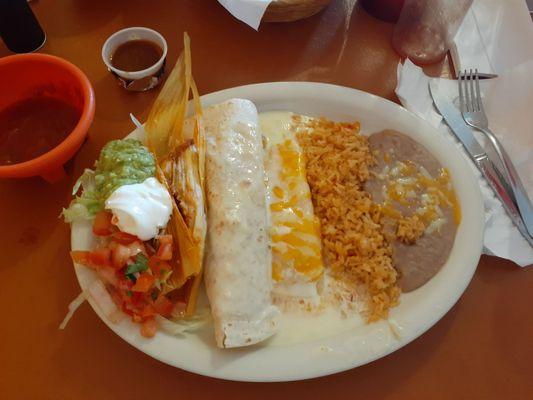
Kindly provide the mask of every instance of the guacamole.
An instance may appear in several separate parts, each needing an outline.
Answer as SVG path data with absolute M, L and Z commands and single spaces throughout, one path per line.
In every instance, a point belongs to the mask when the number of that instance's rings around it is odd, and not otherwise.
M 104 146 L 96 163 L 95 176 L 95 189 L 102 201 L 106 200 L 114 190 L 121 186 L 129 184 L 141 183 L 147 178 L 155 176 L 155 161 L 152 155 L 149 151 L 140 141 L 134 139 L 113 140 Z
M 98 212 L 104 209 L 106 199 L 119 187 L 124 185 L 140 183 L 150 177 L 155 176 L 155 160 L 149 149 L 136 139 L 123 139 L 108 142 L 101 151 L 99 158 L 95 164 L 95 170 L 86 170 L 75 185 L 73 191 L 74 196 L 83 185 L 83 193 L 72 201 L 68 209 L 64 209 L 62 213 L 67 223 L 77 218 L 91 218 Z

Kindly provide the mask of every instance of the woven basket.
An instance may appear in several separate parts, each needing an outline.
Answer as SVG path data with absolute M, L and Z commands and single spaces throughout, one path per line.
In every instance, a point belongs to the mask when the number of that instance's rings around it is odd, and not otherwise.
M 332 0 L 274 0 L 269 5 L 262 19 L 263 22 L 289 22 L 309 17 L 323 10 Z

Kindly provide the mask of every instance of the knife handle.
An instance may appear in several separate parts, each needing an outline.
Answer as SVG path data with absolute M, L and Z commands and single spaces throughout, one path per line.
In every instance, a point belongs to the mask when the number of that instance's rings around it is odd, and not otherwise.
M 516 205 L 526 229 L 530 235 L 533 235 L 533 207 L 528 197 L 527 193 L 519 176 L 509 156 L 495 135 L 488 129 L 477 128 L 485 133 L 500 159 L 507 176 L 506 180 L 509 184 L 513 194 Z
M 494 192 L 501 201 L 504 208 L 514 224 L 532 247 L 533 245 L 533 239 L 529 234 L 526 228 L 513 198 L 508 190 L 508 186 L 506 181 L 499 171 L 485 154 L 474 161 L 488 182 Z

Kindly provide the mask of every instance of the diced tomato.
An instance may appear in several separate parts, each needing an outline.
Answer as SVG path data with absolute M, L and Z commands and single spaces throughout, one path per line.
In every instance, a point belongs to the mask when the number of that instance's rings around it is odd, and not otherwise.
M 107 248 L 101 248 L 91 251 L 71 251 L 71 257 L 75 263 L 78 263 L 94 269 L 104 266 L 107 267 L 111 266 L 110 258 L 111 250 Z
M 134 306 L 138 306 L 142 304 L 144 299 L 143 298 L 143 293 L 139 292 L 133 291 L 133 286 L 131 290 L 132 291 L 132 295 L 130 297 L 130 303 L 134 305 Z
M 147 304 L 143 309 L 140 314 L 140 316 L 144 319 L 155 316 L 156 314 L 156 310 L 153 305 Z
M 131 255 L 131 251 L 129 247 L 119 243 L 113 243 L 111 251 L 111 260 L 113 268 L 118 270 L 124 267 L 129 259 Z
M 125 292 L 129 290 L 130 290 L 134 283 L 129 279 L 124 277 L 124 275 L 123 274 L 119 274 L 121 275 L 119 280 L 118 281 L 116 286 L 117 288 L 118 289 Z
M 131 290 L 135 292 L 147 292 L 153 286 L 155 279 L 153 275 L 146 273 L 142 273 L 137 279 L 135 285 L 133 286 Z
M 107 236 L 113 233 L 114 229 L 112 223 L 111 224 L 112 215 L 110 212 L 104 211 L 99 211 L 95 216 L 93 223 L 93 234 L 100 236 Z
M 127 314 L 133 317 L 133 315 L 136 315 L 136 310 L 131 304 L 124 301 L 122 301 L 122 298 L 126 298 L 123 296 L 121 298 L 121 303 L 120 303 L 123 311 Z
M 161 315 L 166 317 L 170 315 L 171 314 L 174 307 L 173 303 L 165 296 L 161 294 L 157 297 L 157 298 L 153 304 L 153 308 L 154 307 L 156 312 Z
M 116 272 L 113 268 L 104 266 L 98 266 L 100 267 L 96 267 L 97 274 L 98 274 L 104 283 L 113 285 L 114 286 L 118 283 L 118 279 L 116 273 Z
M 149 267 L 154 275 L 155 276 L 159 278 L 161 278 L 163 274 L 167 272 L 168 271 L 172 270 L 172 267 L 168 262 L 160 260 L 158 257 L 154 256 L 149 259 L 148 263 Z
M 88 257 L 89 251 L 71 251 L 70 254 L 73 261 L 73 262 L 87 266 L 89 266 L 88 263 Z
M 107 267 L 111 266 L 111 249 L 107 248 L 99 248 L 92 251 L 88 253 L 88 260 L 92 265 L 96 267 L 107 266 Z
M 173 242 L 173 240 L 172 235 L 161 235 L 157 237 L 158 242 L 160 245 L 165 244 L 172 244 Z
M 173 250 L 172 243 L 163 243 L 165 244 L 160 244 L 156 254 L 159 259 L 162 260 L 167 261 L 172 259 L 172 254 Z
M 157 257 L 153 256 L 154 257 L 150 257 L 148 261 L 148 265 L 150 269 L 154 274 L 154 275 L 158 275 L 160 270 L 160 268 L 159 266 L 161 262 Z
M 128 245 L 132 243 L 137 241 L 140 242 L 141 240 L 134 235 L 125 232 L 119 231 L 113 233 L 113 239 L 114 241 L 124 245 Z
M 132 316 L 132 317 L 135 316 L 134 322 L 139 322 L 145 319 L 142 314 L 143 308 L 144 307 L 134 307 L 130 304 L 126 303 L 123 304 L 123 310 L 124 308 L 125 312 Z
M 150 338 L 154 336 L 157 330 L 157 324 L 154 318 L 148 318 L 142 323 L 141 328 L 141 334 L 143 337 Z
M 144 307 L 145 302 L 144 298 L 143 293 L 138 292 L 134 292 L 130 290 L 128 291 L 123 291 L 121 294 L 123 308 L 129 311 L 130 314 L 138 314 L 140 309 Z

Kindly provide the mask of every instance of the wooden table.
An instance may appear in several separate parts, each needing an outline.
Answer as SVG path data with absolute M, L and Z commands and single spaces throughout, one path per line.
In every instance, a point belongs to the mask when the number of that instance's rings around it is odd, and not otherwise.
M 295 383 L 259 384 L 229 382 L 202 377 L 167 366 L 137 351 L 111 332 L 86 303 L 79 309 L 65 331 L 57 330 L 70 301 L 80 292 L 69 257 L 69 227 L 58 218 L 61 208 L 68 204 L 72 184 L 83 168 L 90 166 L 105 141 L 122 137 L 132 129 L 128 116 L 131 111 L 143 121 L 158 91 L 141 94 L 128 93 L 117 86 L 101 61 L 100 50 L 105 38 L 118 29 L 130 26 L 147 26 L 162 32 L 169 44 L 168 62 L 173 63 L 181 49 L 182 31 L 187 30 L 192 37 L 194 74 L 202 94 L 247 83 L 287 80 L 323 81 L 361 89 L 395 101 L 396 69 L 398 58 L 389 45 L 392 26 L 374 19 L 356 7 L 350 18 L 351 0 L 335 1 L 324 13 L 300 22 L 278 25 L 266 25 L 256 32 L 233 19 L 215 0 L 122 1 L 112 0 L 42 0 L 32 5 L 49 38 L 41 52 L 62 56 L 77 65 L 88 75 L 96 91 L 96 115 L 87 141 L 75 159 L 67 165 L 69 178 L 51 187 L 39 179 L 0 181 L 0 303 L 3 309 L 0 330 L 0 399 L 152 399 L 172 398 L 293 399 L 297 398 L 442 399 L 530 399 L 533 391 L 531 368 L 533 360 L 533 272 L 493 257 L 483 257 L 471 284 L 454 308 L 427 333 L 399 351 L 368 365 L 329 377 Z M 442 65 L 432 66 L 433 73 L 440 74 Z M 9 54 L 5 47 L 0 47 L 0 57 Z

